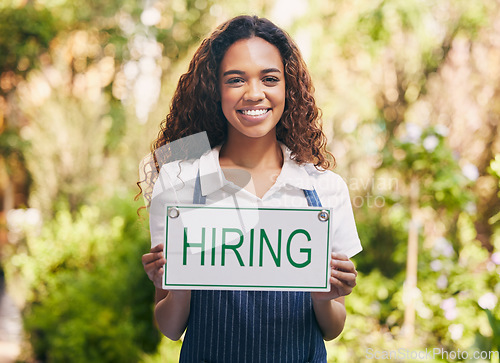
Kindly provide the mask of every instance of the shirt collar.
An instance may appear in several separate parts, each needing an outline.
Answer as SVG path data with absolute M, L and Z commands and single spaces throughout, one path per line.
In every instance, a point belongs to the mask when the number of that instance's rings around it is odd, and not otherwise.
M 314 189 L 313 182 L 312 178 L 307 171 L 305 165 L 301 165 L 291 159 L 291 150 L 283 144 L 280 144 L 283 152 L 284 160 L 282 170 L 277 180 L 277 184 L 285 184 L 301 189 L 312 190 Z
M 200 157 L 199 169 L 200 175 L 200 182 L 202 195 L 206 196 L 220 189 L 229 183 L 225 178 L 219 163 L 219 158 L 220 146 L 212 149 Z M 283 144 L 281 144 L 284 160 L 283 166 L 281 172 L 276 181 L 277 185 L 289 185 L 300 189 L 313 190 L 314 188 L 312 179 L 304 165 L 300 165 L 291 158 L 291 150 Z

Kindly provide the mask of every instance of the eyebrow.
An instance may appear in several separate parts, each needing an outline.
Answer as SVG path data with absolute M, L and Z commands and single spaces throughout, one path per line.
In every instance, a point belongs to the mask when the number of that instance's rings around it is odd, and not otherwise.
M 245 72 L 240 70 L 229 70 L 223 73 L 223 77 L 230 75 L 236 74 L 237 75 L 245 75 Z M 261 74 L 272 73 L 281 73 L 281 71 L 277 68 L 268 68 L 264 69 L 260 72 Z

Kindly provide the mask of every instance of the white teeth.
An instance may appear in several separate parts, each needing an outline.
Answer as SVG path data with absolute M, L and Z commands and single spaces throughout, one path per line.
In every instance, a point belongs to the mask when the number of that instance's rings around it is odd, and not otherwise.
M 242 110 L 241 112 L 246 115 L 253 116 L 257 116 L 262 115 L 268 112 L 268 110 L 266 109 L 261 109 L 257 110 Z

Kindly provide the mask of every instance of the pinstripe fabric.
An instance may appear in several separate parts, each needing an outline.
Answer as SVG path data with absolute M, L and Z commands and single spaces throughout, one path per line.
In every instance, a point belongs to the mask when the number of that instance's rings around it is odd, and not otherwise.
M 326 352 L 324 342 L 314 314 L 310 293 L 306 292 L 245 291 L 193 290 L 191 296 L 190 315 L 179 362 L 206 362 L 215 363 L 236 362 L 269 363 L 326 362 Z M 303 190 L 309 206 L 321 206 L 316 190 Z M 198 172 L 193 199 L 193 204 L 204 204 L 206 198 L 202 196 Z

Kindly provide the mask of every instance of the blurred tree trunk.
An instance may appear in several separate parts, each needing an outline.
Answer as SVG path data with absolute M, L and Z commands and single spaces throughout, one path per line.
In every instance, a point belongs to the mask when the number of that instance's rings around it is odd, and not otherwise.
M 418 177 L 414 175 L 411 179 L 410 184 L 410 211 L 411 219 L 409 223 L 407 260 L 406 277 L 404 288 L 404 299 L 406 303 L 404 318 L 404 322 L 402 330 L 403 334 L 408 346 L 411 346 L 415 330 L 415 301 L 417 285 L 418 257 L 418 235 L 419 221 L 418 217 L 419 209 L 419 200 L 420 190 Z
M 3 197 L 2 207 L 0 211 L 0 247 L 2 246 L 7 243 L 7 222 L 6 218 L 7 214 L 10 210 L 14 208 L 14 188 L 11 180 L 9 176 L 7 175 L 4 182 L 5 184 L 2 191 L 0 192 Z M 0 258 L 2 249 L 0 248 Z

